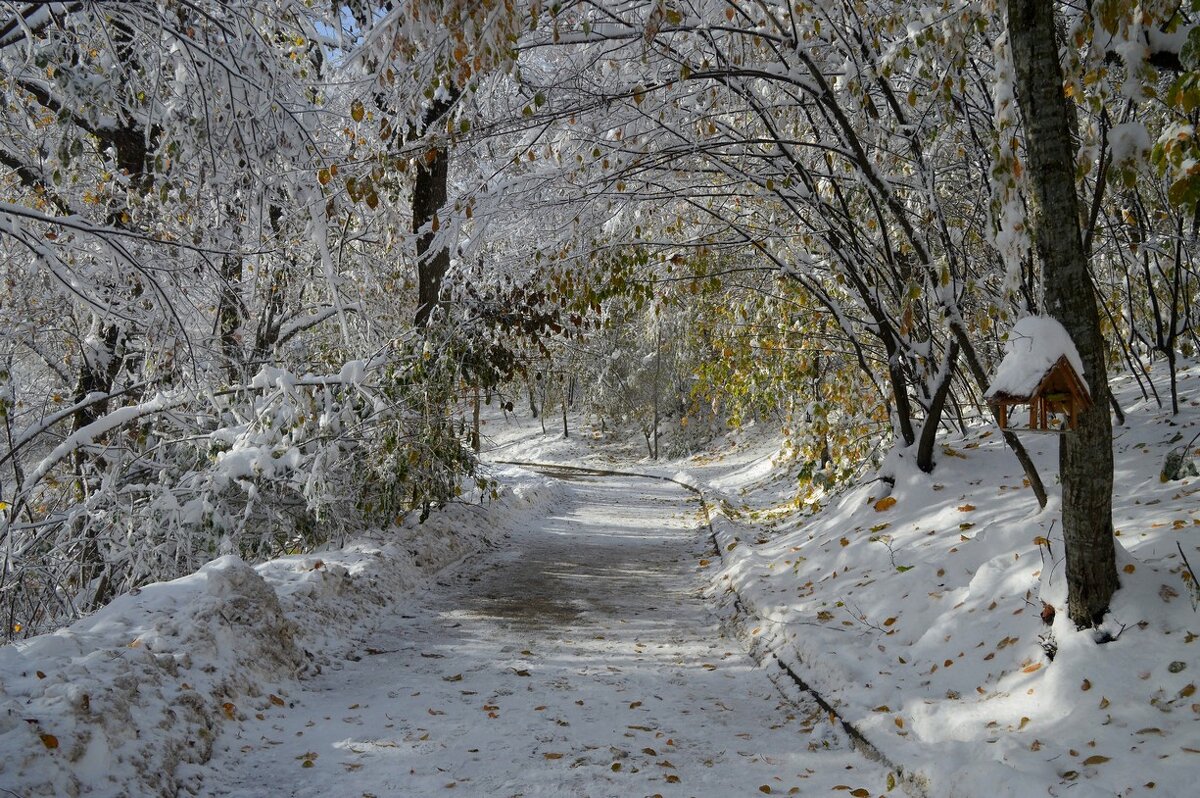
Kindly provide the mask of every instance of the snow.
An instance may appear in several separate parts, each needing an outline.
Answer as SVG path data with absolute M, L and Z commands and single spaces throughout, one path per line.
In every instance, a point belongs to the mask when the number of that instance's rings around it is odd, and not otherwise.
M 1158 481 L 1163 456 L 1200 430 L 1200 367 L 1187 364 L 1179 374 L 1183 410 L 1175 418 L 1140 398 L 1128 377 L 1113 383 L 1129 422 L 1116 430 L 1116 525 L 1121 586 L 1103 631 L 1076 631 L 1066 618 L 1055 438 L 1030 451 L 1051 491 L 1049 507 L 1040 511 L 1012 457 L 990 425 L 939 440 L 937 469 L 924 475 L 903 448 L 887 460 L 894 486 L 872 479 L 835 496 L 815 514 L 795 509 L 795 471 L 776 437 L 759 427 L 729 435 L 712 453 L 678 462 L 640 462 L 640 441 L 626 444 L 572 416 L 567 440 L 553 414 L 543 434 L 540 421 L 492 411 L 485 417 L 490 461 L 537 459 L 671 475 L 705 490 L 717 553 L 693 497 L 666 482 L 629 477 L 553 479 L 498 465 L 493 473 L 510 491 L 488 506 L 454 505 L 422 526 L 405 526 L 337 550 L 287 557 L 254 567 L 225 556 L 184 579 L 146 587 L 67 629 L 0 649 L 0 784 L 22 796 L 91 794 L 315 795 L 603 795 L 724 796 L 759 794 L 900 794 L 888 786 L 898 772 L 929 797 L 1191 795 L 1200 748 L 1200 626 L 1179 553 L 1200 564 L 1200 480 Z M 773 662 L 783 663 L 827 702 L 837 717 L 816 706 Z M 847 744 L 843 720 L 885 761 L 873 763 Z M 1044 601 L 1056 609 L 1051 623 L 1043 623 Z
M 1116 124 L 1109 133 L 1109 141 L 1113 162 L 1123 164 L 1130 162 L 1137 163 L 1145 162 L 1151 150 L 1152 144 L 1149 133 L 1145 125 L 1139 122 L 1133 121 Z
M 1005 356 L 997 368 L 985 395 L 985 400 L 1000 396 L 1029 397 L 1045 375 L 1061 357 L 1065 356 L 1079 378 L 1085 390 L 1090 391 L 1085 381 L 1082 359 L 1069 335 L 1059 322 L 1047 316 L 1028 316 L 1019 320 L 1008 334 Z
M 23 796 L 172 794 L 193 787 L 223 727 L 271 706 L 294 687 L 297 676 L 316 674 L 334 658 L 348 636 L 372 621 L 380 606 L 402 606 L 405 593 L 426 582 L 429 575 L 491 543 L 551 499 L 557 489 L 548 480 L 510 470 L 500 474 L 510 486 L 498 500 L 486 505 L 452 505 L 420 525 L 411 522 L 336 550 L 286 557 L 253 567 L 234 556 L 219 557 L 191 576 L 142 588 L 65 629 L 0 648 L 0 785 Z
M 724 796 L 757 794 L 764 785 L 773 793 L 836 794 L 837 789 L 885 791 L 888 770 L 854 752 L 821 709 L 786 685 L 782 694 L 736 639 L 724 636 L 698 587 L 704 584 L 713 553 L 694 498 L 674 485 L 634 478 L 572 478 L 548 512 L 514 534 L 507 547 L 473 560 L 385 617 L 339 661 L 277 705 L 234 727 L 220 740 L 202 796 L 434 795 L 446 792 L 477 796 Z
M 685 470 L 711 497 L 724 563 L 719 580 L 762 626 L 761 643 L 800 674 L 882 753 L 912 774 L 934 798 L 985 795 L 1001 798 L 1035 795 L 1191 795 L 1200 752 L 1200 705 L 1198 701 L 1200 626 L 1176 544 L 1194 565 L 1200 560 L 1200 482 L 1193 478 L 1163 484 L 1158 477 L 1165 453 L 1200 430 L 1200 400 L 1191 398 L 1175 418 L 1139 397 L 1127 376 L 1113 384 L 1129 422 L 1117 431 L 1114 512 L 1121 583 L 1103 631 L 1115 639 L 1105 643 L 1095 630 L 1077 631 L 1066 617 L 1062 530 L 1055 478 L 1057 445 L 1031 451 L 1051 491 L 1050 505 L 1040 512 L 1013 458 L 991 427 L 941 442 L 938 468 L 923 475 L 903 449 L 888 464 L 897 479 L 893 489 L 878 481 L 857 486 L 812 517 L 780 512 L 791 497 L 787 464 L 761 467 L 775 455 L 771 440 L 734 447 L 717 459 L 698 460 Z M 1181 395 L 1193 398 L 1200 387 L 1200 367 L 1192 366 L 1180 373 Z M 1043 600 L 1056 609 L 1052 625 L 1042 623 Z

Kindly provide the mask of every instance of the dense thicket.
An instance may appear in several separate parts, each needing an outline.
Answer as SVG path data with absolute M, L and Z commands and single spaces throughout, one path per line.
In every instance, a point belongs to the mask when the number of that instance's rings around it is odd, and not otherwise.
M 119 3 L 8 3 L 0 14 L 0 265 L 6 289 L 0 309 L 1 598 L 7 633 L 43 628 L 146 581 L 175 575 L 222 551 L 260 557 L 315 544 L 453 498 L 472 469 L 460 400 L 501 390 L 544 417 L 572 403 L 634 428 L 654 457 L 665 429 L 675 452 L 716 422 L 778 421 L 801 467 L 798 500 L 815 502 L 838 484 L 880 466 L 889 450 L 929 472 L 938 466 L 935 433 L 988 413 L 980 398 L 1014 319 L 1046 310 L 1041 264 L 1029 232 L 1033 198 L 1004 3 L 867 0 L 354 0 L 167 0 Z M 1072 114 L 1080 229 L 1110 366 L 1131 371 L 1148 394 L 1179 409 L 1173 378 L 1178 358 L 1195 354 L 1198 85 L 1193 11 L 1187 3 L 1102 0 L 1056 4 L 1055 36 Z M 1041 480 L 1012 435 L 1007 437 L 1041 501 Z

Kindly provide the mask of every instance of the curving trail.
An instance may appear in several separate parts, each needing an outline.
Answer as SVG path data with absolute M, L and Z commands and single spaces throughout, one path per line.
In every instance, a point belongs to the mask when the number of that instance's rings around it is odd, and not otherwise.
M 274 705 L 218 743 L 225 748 L 212 761 L 203 794 L 213 796 L 592 796 L 705 796 L 715 798 L 769 794 L 878 795 L 886 792 L 887 772 L 849 749 L 816 706 L 799 697 L 784 698 L 737 640 L 724 637 L 703 593 L 709 578 L 696 566 L 708 543 L 698 526 L 695 500 L 677 486 L 651 480 L 607 477 L 575 479 L 554 512 L 503 549 L 474 559 L 429 589 L 405 597 L 342 667 L 309 680 L 281 706 Z

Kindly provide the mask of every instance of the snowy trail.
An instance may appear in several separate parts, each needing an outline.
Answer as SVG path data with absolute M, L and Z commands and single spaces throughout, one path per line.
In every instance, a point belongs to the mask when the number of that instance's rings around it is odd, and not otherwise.
M 205 796 L 428 796 L 445 794 L 503 796 L 742 796 L 767 794 L 878 795 L 886 791 L 887 772 L 850 750 L 815 705 L 786 701 L 736 640 L 723 638 L 702 594 L 707 580 L 697 566 L 707 542 L 697 529 L 696 503 L 677 486 L 634 478 L 572 480 L 562 502 L 508 548 L 477 558 L 425 592 L 416 593 L 385 619 L 344 665 L 303 683 L 304 688 L 219 741 Z

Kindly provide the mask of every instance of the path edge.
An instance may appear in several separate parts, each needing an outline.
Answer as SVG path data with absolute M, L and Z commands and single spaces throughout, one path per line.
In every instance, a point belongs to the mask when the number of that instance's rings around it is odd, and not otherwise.
M 800 690 L 806 693 L 839 724 L 850 740 L 853 748 L 871 760 L 883 765 L 896 773 L 898 785 L 912 798 L 929 798 L 928 784 L 924 776 L 897 762 L 876 746 L 854 723 L 843 716 L 832 702 L 818 691 L 779 655 L 773 642 L 764 642 L 759 645 L 750 645 L 750 654 L 762 665 L 769 657 Z M 726 557 L 713 524 L 712 504 L 703 487 L 661 474 L 532 461 L 492 460 L 495 464 L 599 476 L 628 476 L 670 482 L 694 494 L 700 503 L 711 543 L 724 563 Z M 729 590 L 733 592 L 736 611 L 746 617 L 751 617 L 766 623 L 774 623 L 758 614 L 752 606 L 745 601 L 735 587 L 729 586 Z M 796 661 L 803 665 L 805 661 L 794 651 Z

